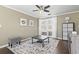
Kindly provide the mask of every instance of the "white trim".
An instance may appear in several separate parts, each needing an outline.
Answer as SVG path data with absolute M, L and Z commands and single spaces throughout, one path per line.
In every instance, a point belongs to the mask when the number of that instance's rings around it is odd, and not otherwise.
M 58 37 L 57 38 L 57 39 L 61 39 L 62 40 L 64 38 Z
M 26 15 L 28 15 L 32 17 L 36 18 L 38 18 L 32 15 L 27 12 L 27 13 L 23 11 L 10 7 L 7 5 L 2 5 L 2 6 L 10 9 L 18 12 L 22 13 Z
M 34 17 L 39 19 L 39 18 L 32 15 L 20 10 L 18 10 L 14 8 L 7 6 L 9 5 L 4 5 L 2 6 L 13 10 L 14 10 L 27 15 Z M 68 12 L 59 14 L 57 15 L 53 15 L 52 17 L 64 15 L 66 14 L 70 14 L 79 12 L 79 11 L 71 11 L 73 12 Z M 51 18 L 51 17 L 47 17 L 47 18 Z
M 53 39 L 57 39 L 62 40 L 62 38 L 60 37 L 52 37 Z
M 0 46 L 0 48 L 3 48 L 8 46 L 8 44 L 7 44 Z M 28 37 L 29 38 L 21 40 L 22 42 L 25 41 L 32 39 Z
M 0 46 L 0 48 L 3 48 L 8 46 L 8 44 L 7 44 Z
M 7 44 L 0 46 L 0 48 L 3 48 L 8 46 L 8 44 Z M 55 37 L 55 38 L 59 39 L 63 39 L 60 37 Z M 26 39 L 25 39 L 21 41 L 26 41 Z M 53 38 L 53 37 L 52 36 L 52 38 Z
M 56 15 L 59 16 L 69 14 L 75 13 L 79 12 L 79 11 L 74 11 L 65 13 L 61 14 Z

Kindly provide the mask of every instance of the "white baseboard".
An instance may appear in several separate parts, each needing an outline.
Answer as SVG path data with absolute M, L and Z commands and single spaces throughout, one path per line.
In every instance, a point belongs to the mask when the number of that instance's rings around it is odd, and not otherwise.
M 51 38 L 62 40 L 62 38 L 60 37 L 53 37 Z
M 0 46 L 0 48 L 3 48 L 8 46 L 8 44 L 7 44 Z M 25 40 L 20 40 L 23 41 L 27 41 L 27 39 L 23 39 Z M 29 38 L 28 37 L 28 39 L 29 39 Z
M 58 37 L 56 38 L 62 40 L 64 38 Z
M 8 46 L 8 44 L 7 44 L 0 46 L 0 48 L 3 48 Z M 62 40 L 62 38 L 60 37 L 55 37 L 58 39 Z M 27 41 L 25 40 L 27 39 L 23 40 L 21 41 Z
M 3 48 L 8 46 L 8 44 L 7 44 L 0 46 L 0 48 Z

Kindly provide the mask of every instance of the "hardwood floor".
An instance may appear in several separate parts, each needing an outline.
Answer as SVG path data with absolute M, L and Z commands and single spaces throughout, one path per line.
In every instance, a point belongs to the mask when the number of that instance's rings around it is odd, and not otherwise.
M 58 54 L 69 54 L 68 49 L 67 41 L 64 41 L 60 40 L 55 50 L 55 53 Z M 0 54 L 13 54 L 13 52 L 12 52 L 7 48 L 6 47 L 1 49 L 0 50 Z
M 1 48 L 0 50 L 0 54 L 13 54 L 13 52 L 11 52 L 8 48 L 4 47 L 6 48 Z
M 57 47 L 56 46 L 55 53 L 58 54 L 69 54 L 68 47 L 68 42 L 66 41 L 60 40 Z

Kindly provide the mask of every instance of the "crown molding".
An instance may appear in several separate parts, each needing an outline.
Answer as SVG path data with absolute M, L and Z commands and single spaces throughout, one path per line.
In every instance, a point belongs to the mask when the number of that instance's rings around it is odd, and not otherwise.
M 38 18 L 32 15 L 27 12 L 27 13 L 23 11 L 10 7 L 6 5 L 2 5 L 3 7 L 16 11 L 24 14 L 35 18 Z
M 78 13 L 79 11 L 71 11 L 73 12 L 69 12 L 61 14 L 55 15 L 57 16 L 68 15 L 66 14 Z
M 44 19 L 51 18 L 56 16 L 60 16 L 70 14 L 79 12 L 79 11 L 75 11 L 64 13 L 59 14 L 51 16 L 51 17 L 42 18 L 36 17 L 32 15 L 27 12 L 27 13 L 23 11 L 10 7 L 6 5 L 1 5 L 4 7 L 14 10 L 21 13 L 25 14 L 38 19 Z

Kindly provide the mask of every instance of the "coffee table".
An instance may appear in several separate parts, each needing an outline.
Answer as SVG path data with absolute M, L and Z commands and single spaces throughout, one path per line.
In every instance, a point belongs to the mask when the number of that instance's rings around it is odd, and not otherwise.
M 32 44 L 33 44 L 35 39 L 37 39 L 36 43 L 37 42 L 38 43 L 42 43 L 42 47 L 44 47 L 45 44 L 44 43 L 45 40 L 47 40 L 49 44 L 49 37 L 38 35 L 33 37 L 32 38 Z

